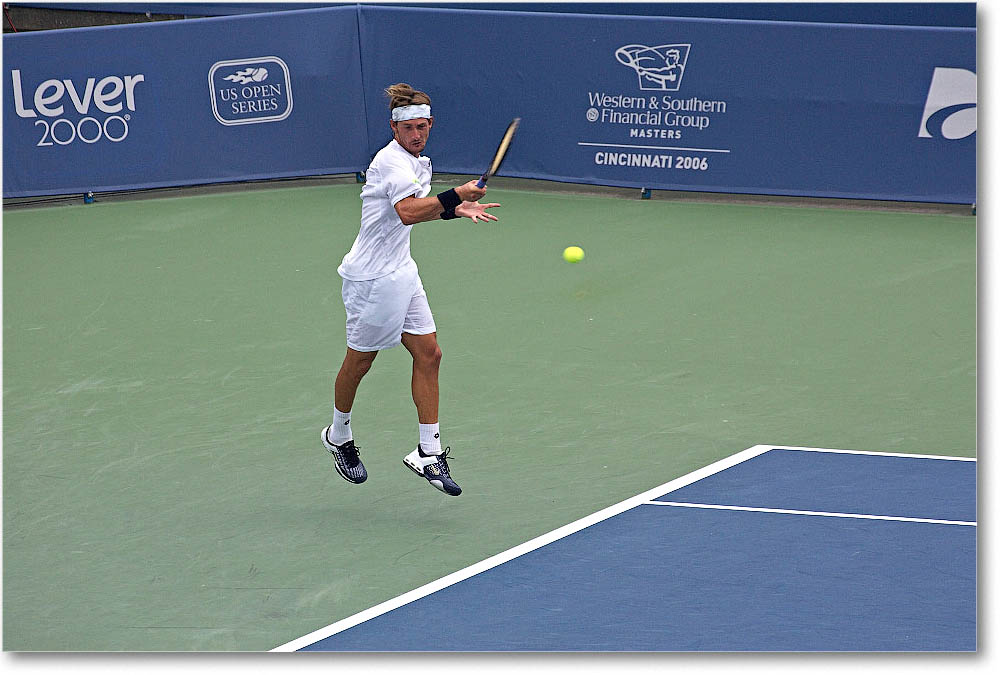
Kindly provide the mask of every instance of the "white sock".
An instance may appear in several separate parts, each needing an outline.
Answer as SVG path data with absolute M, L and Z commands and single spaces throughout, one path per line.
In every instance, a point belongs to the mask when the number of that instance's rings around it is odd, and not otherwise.
M 420 447 L 425 454 L 440 454 L 442 450 L 440 441 L 439 424 L 435 423 L 433 424 L 418 424 L 419 428 Z
M 333 422 L 329 434 L 329 440 L 336 445 L 341 445 L 354 438 L 350 425 L 350 412 L 342 412 L 335 407 Z

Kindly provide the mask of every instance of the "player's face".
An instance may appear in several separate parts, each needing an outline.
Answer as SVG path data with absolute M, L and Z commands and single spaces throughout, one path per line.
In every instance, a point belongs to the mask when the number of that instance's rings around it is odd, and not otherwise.
M 424 150 L 434 118 L 418 118 L 396 122 L 390 122 L 396 141 L 415 157 Z

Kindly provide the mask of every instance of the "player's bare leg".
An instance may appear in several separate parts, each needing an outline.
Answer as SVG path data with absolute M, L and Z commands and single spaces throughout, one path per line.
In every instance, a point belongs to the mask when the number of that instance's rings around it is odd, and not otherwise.
M 323 429 L 322 438 L 324 447 L 333 455 L 337 472 L 346 480 L 353 483 L 360 483 L 366 481 L 367 473 L 359 457 L 358 448 L 354 445 L 352 432 L 350 428 L 350 414 L 360 382 L 369 370 L 378 352 L 360 352 L 349 348 L 335 382 L 335 408 L 333 424 Z
M 413 358 L 413 367 L 411 385 L 413 399 L 417 409 L 419 425 L 420 442 L 416 448 L 404 458 L 404 464 L 418 475 L 424 477 L 431 485 L 445 493 L 454 496 L 461 494 L 461 489 L 451 477 L 448 465 L 448 448 L 442 450 L 441 446 L 438 419 L 439 396 L 438 377 L 442 355 L 435 333 L 424 335 L 415 335 L 403 333 L 401 342 Z
M 401 341 L 413 358 L 413 366 L 411 383 L 412 397 L 417 409 L 419 424 L 438 424 L 439 393 L 438 378 L 442 352 L 436 340 L 436 333 L 424 335 L 415 335 L 404 333 Z
M 352 410 L 354 401 L 360 382 L 370 369 L 378 353 L 377 351 L 369 352 L 360 352 L 348 347 L 347 352 L 335 382 L 335 406 L 337 410 L 348 413 Z

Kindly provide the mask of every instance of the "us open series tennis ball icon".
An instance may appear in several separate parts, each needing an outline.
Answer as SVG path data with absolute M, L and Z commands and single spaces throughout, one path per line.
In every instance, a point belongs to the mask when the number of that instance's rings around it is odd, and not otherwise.
M 579 263 L 584 257 L 584 253 L 583 249 L 577 246 L 568 246 L 563 252 L 563 259 L 570 263 Z

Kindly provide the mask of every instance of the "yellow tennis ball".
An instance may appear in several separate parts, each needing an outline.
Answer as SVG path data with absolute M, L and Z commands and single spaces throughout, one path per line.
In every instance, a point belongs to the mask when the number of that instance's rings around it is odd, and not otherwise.
M 584 251 L 579 246 L 568 246 L 563 253 L 563 257 L 567 262 L 574 263 L 580 262 L 584 257 Z

